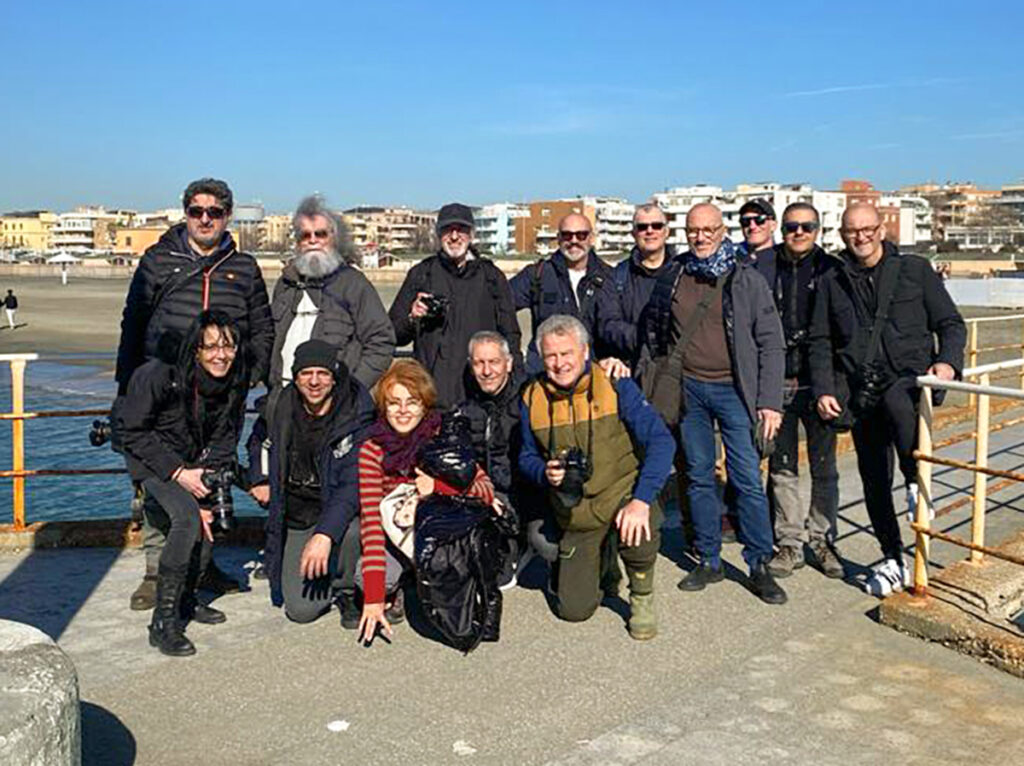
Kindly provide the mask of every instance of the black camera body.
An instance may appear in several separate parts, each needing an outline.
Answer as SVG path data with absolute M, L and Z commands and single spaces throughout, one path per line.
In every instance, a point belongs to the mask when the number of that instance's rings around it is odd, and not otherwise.
M 216 469 L 204 470 L 201 479 L 205 487 L 210 490 L 210 495 L 204 499 L 204 504 L 213 514 L 212 532 L 216 535 L 225 535 L 234 529 L 237 525 L 234 515 L 233 500 L 231 494 L 231 486 L 236 482 L 236 474 L 231 466 Z
M 785 378 L 795 378 L 799 376 L 801 369 L 803 356 L 807 341 L 807 331 L 806 328 L 792 331 L 786 338 L 785 373 Z
M 420 300 L 426 308 L 426 313 L 423 318 L 427 320 L 438 322 L 444 319 L 450 306 L 450 297 L 429 294 L 421 296 Z
M 92 426 L 89 432 L 89 440 L 92 446 L 96 447 L 100 447 L 106 444 L 113 437 L 113 429 L 109 420 L 98 420 L 93 421 Z
M 857 376 L 857 383 L 849 405 L 856 416 L 867 412 L 876 407 L 885 391 L 889 387 L 891 380 L 887 372 L 881 364 L 875 362 L 861 366 Z
M 560 451 L 556 457 L 565 472 L 564 477 L 560 485 L 555 488 L 555 494 L 562 507 L 571 508 L 579 504 L 583 497 L 585 483 L 591 478 L 593 470 L 592 464 L 585 453 L 579 447 L 569 447 Z

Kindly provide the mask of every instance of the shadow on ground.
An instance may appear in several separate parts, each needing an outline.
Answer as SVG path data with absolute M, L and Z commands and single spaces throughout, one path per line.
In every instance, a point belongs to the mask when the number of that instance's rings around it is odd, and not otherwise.
M 117 716 L 99 705 L 83 701 L 81 705 L 82 747 L 82 762 L 84 766 L 130 766 L 136 762 L 137 749 L 135 737 Z

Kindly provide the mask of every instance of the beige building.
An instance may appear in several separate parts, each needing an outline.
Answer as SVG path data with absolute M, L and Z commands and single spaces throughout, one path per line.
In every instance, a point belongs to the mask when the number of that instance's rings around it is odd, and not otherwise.
M 0 247 L 7 249 L 25 249 L 39 251 L 51 250 L 53 246 L 53 230 L 57 224 L 58 216 L 48 211 L 16 211 L 0 215 Z
M 390 252 L 431 252 L 434 247 L 434 229 L 437 219 L 437 212 L 417 211 L 404 207 L 383 207 L 361 206 L 345 210 L 342 215 L 352 233 L 354 244 L 361 249 L 378 249 Z

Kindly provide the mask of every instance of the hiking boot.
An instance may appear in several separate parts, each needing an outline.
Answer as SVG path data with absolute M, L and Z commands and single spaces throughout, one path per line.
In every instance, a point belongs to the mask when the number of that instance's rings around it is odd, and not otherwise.
M 751 589 L 755 595 L 767 604 L 778 605 L 786 603 L 787 596 L 784 590 L 778 585 L 765 564 L 761 561 L 751 571 L 749 580 Z
M 654 607 L 654 594 L 638 594 L 630 593 L 630 615 L 628 623 L 628 631 L 631 638 L 640 641 L 649 640 L 657 636 L 657 622 Z
M 797 569 L 801 568 L 805 565 L 805 561 L 802 549 L 789 546 L 782 546 L 779 551 L 775 554 L 767 565 L 767 570 L 772 576 L 780 578 L 788 577 Z
M 189 580 L 187 577 L 185 589 L 180 600 L 180 608 L 179 613 L 182 620 L 186 624 L 190 621 L 202 624 L 220 624 L 226 622 L 227 618 L 224 612 L 210 606 L 200 603 L 196 597 L 195 592 L 189 592 Z
M 185 585 L 185 574 L 162 569 L 157 579 L 155 605 L 151 623 L 149 627 L 149 642 L 164 654 L 170 656 L 189 656 L 196 653 L 195 645 L 184 635 L 184 623 L 180 616 L 181 598 Z
M 341 615 L 341 624 L 344 630 L 353 630 L 357 629 L 361 618 L 361 612 L 357 603 L 354 591 L 342 591 L 339 600 L 339 607 Z
M 206 569 L 200 577 L 197 586 L 198 588 L 206 590 L 218 595 L 222 595 L 241 592 L 242 588 L 241 584 L 236 580 L 230 577 L 220 569 L 212 559 L 211 559 Z
M 845 577 L 845 569 L 843 564 L 833 546 L 829 544 L 827 540 L 817 540 L 810 543 L 811 551 L 819 566 L 824 575 L 829 578 L 840 579 Z
M 391 596 L 392 600 L 385 610 L 385 616 L 389 623 L 393 625 L 401 623 L 405 621 L 404 598 L 404 591 L 399 587 Z
M 909 583 L 909 573 L 902 560 L 887 558 L 873 567 L 870 574 L 863 584 L 863 589 L 870 595 L 883 598 L 893 593 L 902 591 Z
M 690 592 L 694 592 L 702 590 L 709 584 L 720 582 L 724 579 L 724 572 L 721 566 L 717 569 L 712 567 L 710 563 L 703 560 L 700 564 L 677 584 L 678 589 Z
M 144 611 L 153 609 L 156 601 L 157 579 L 156 575 L 146 574 L 139 585 L 130 597 L 130 609 L 134 611 Z

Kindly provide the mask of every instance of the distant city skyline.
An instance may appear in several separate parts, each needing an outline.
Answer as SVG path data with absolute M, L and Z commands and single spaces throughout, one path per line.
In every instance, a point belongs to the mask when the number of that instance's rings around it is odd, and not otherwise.
M 1019 38 L 1024 12 L 1018 4 L 787 3 L 782 12 L 751 1 L 692 8 L 596 2 L 577 7 L 530 2 L 490 7 L 478 3 L 326 5 L 297 11 L 259 0 L 208 9 L 149 4 L 44 2 L 6 7 L 0 40 L 6 78 L 0 106 L 0 211 L 30 208 L 69 210 L 81 203 L 150 210 L 175 205 L 187 181 L 209 174 L 229 181 L 239 202 L 261 201 L 268 211 L 288 211 L 304 195 L 319 190 L 337 208 L 368 204 L 434 209 L 453 198 L 473 204 L 592 195 L 640 200 L 671 186 L 707 183 L 723 186 L 769 180 L 832 189 L 844 178 L 863 178 L 882 190 L 929 181 L 969 181 L 992 189 L 1024 178 L 1024 103 Z

